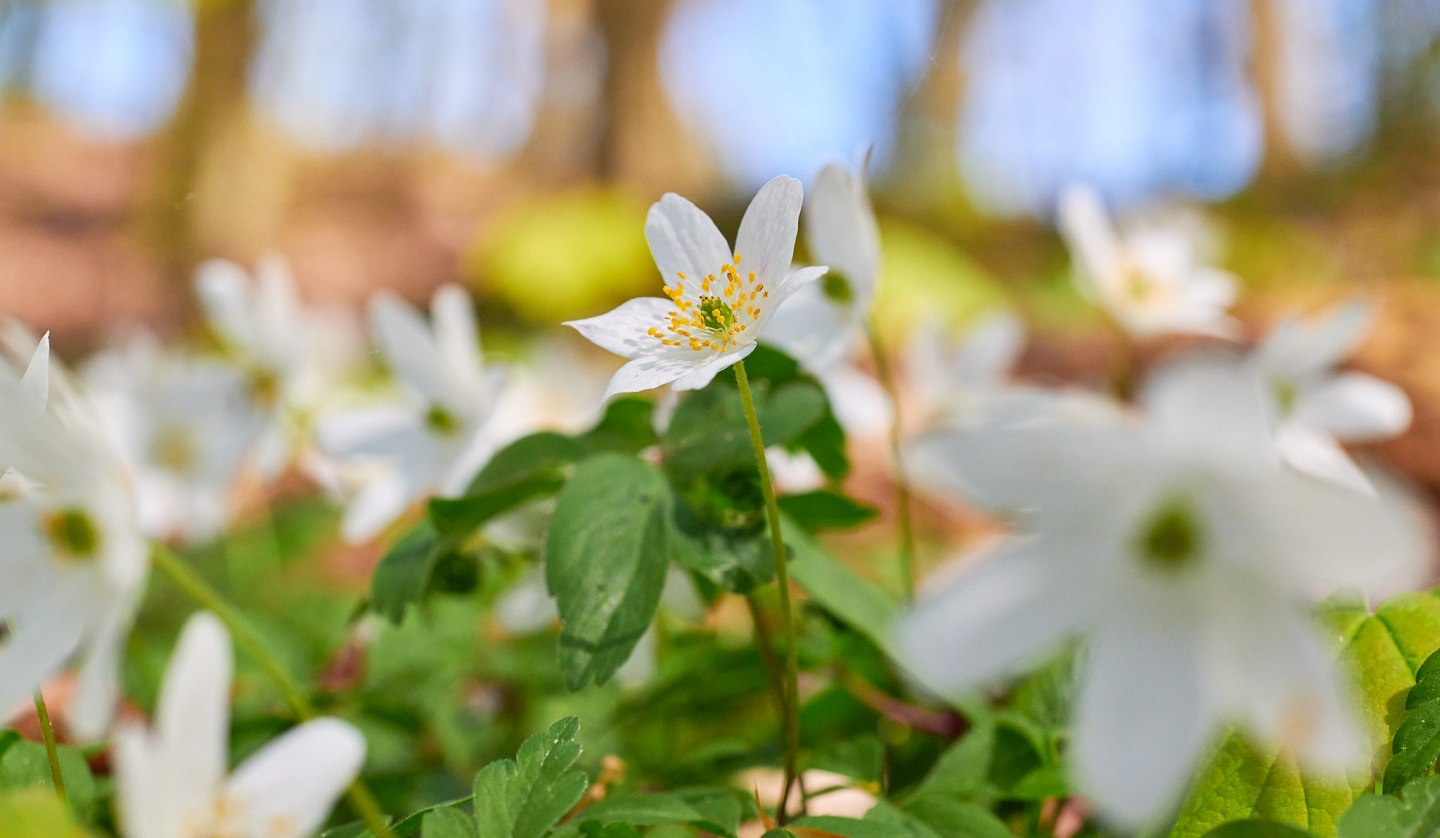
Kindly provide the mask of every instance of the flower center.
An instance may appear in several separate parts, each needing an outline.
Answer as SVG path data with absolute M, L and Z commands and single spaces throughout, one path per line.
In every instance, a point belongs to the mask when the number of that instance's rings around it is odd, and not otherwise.
M 1154 510 L 1141 528 L 1135 545 L 1141 561 L 1148 565 L 1167 570 L 1179 569 L 1190 564 L 1199 557 L 1203 540 L 1201 527 L 1192 508 L 1181 499 L 1171 499 Z
M 431 404 L 426 412 L 425 421 L 428 428 L 438 434 L 447 435 L 456 432 L 459 428 L 459 423 L 454 413 L 444 406 L 439 404 Z
M 759 320 L 769 292 L 752 271 L 742 276 L 737 266 L 741 263 L 741 254 L 735 253 L 733 262 L 722 265 L 718 274 L 708 274 L 695 283 L 683 273 L 677 273 L 677 282 L 662 289 L 676 307 L 666 314 L 666 323 L 648 328 L 647 334 L 667 347 L 686 348 L 695 351 L 709 350 L 723 352 L 740 343 L 742 334 Z M 698 284 L 698 294 L 692 291 L 693 284 Z
M 70 507 L 47 514 L 41 518 L 41 528 L 60 559 L 88 562 L 97 556 L 100 540 L 99 531 L 88 512 L 78 507 Z
M 853 302 L 855 294 L 853 285 L 846 274 L 833 268 L 820 279 L 820 286 L 823 293 L 826 297 L 836 303 L 845 304 Z
M 172 472 L 183 473 L 189 471 L 197 465 L 200 458 L 195 432 L 191 429 L 178 424 L 166 424 L 157 429 L 151 451 L 151 455 L 155 464 Z
M 1281 414 L 1286 416 L 1292 412 L 1299 398 L 1299 390 L 1293 382 L 1283 377 L 1274 377 L 1271 382 L 1271 387 Z

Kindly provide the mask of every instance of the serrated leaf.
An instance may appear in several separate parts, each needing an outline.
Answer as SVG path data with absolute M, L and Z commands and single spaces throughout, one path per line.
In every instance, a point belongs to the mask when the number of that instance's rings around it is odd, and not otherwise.
M 563 624 L 558 642 L 560 667 L 571 690 L 578 689 L 592 680 L 603 684 L 629 657 L 639 639 L 649 627 L 663 589 L 669 558 L 670 487 L 657 468 L 633 456 L 604 452 L 582 461 L 559 497 L 547 540 L 546 580 Z
M 603 823 L 627 823 L 639 826 L 649 826 L 667 824 L 692 824 L 702 820 L 703 816 L 680 795 L 668 793 L 618 793 L 609 795 L 587 807 L 580 817 L 584 820 L 593 820 Z
M 424 815 L 421 834 L 422 838 L 479 838 L 474 820 L 463 812 L 453 808 L 437 808 Z
M 1393 792 L 1412 780 L 1431 774 L 1440 758 L 1440 653 L 1435 653 L 1428 658 L 1416 673 L 1416 682 L 1405 698 L 1405 709 L 1410 713 L 1397 730 L 1393 743 L 1393 755 L 1385 771 L 1383 784 L 1385 792 Z
M 1225 738 L 1191 789 L 1172 834 L 1176 838 L 1199 838 L 1225 822 L 1257 817 L 1302 827 L 1322 836 L 1335 836 L 1337 819 L 1370 784 L 1370 776 L 1337 777 L 1301 776 L 1293 760 L 1270 751 L 1263 752 L 1233 733 Z M 1362 729 L 1372 743 L 1389 743 L 1406 717 L 1403 695 L 1415 684 L 1415 673 L 1440 644 L 1440 597 L 1432 592 L 1403 594 L 1384 602 L 1372 614 L 1357 604 L 1327 603 L 1318 614 L 1345 670 L 1353 674 L 1359 701 L 1357 708 Z M 1375 768 L 1377 774 L 1390 748 L 1379 745 Z
M 1339 824 L 1339 838 L 1433 838 L 1440 834 L 1440 777 L 1429 777 L 1411 783 L 1402 788 L 1398 796 L 1362 795 L 1342 817 Z
M 503 760 L 487 765 L 477 775 L 474 788 L 474 811 L 478 835 L 488 838 L 541 838 L 578 802 L 588 785 L 588 779 L 583 772 L 571 769 L 581 753 L 581 747 L 576 739 L 579 729 L 579 718 L 568 717 L 555 723 L 546 731 L 531 737 L 522 744 L 515 760 Z
M 1314 838 L 1314 833 L 1292 826 L 1275 822 L 1255 819 L 1249 819 L 1241 821 L 1233 821 L 1222 825 L 1206 834 L 1205 838 Z
M 788 495 L 779 498 L 780 508 L 786 515 L 811 532 L 834 529 L 845 529 L 857 526 L 874 518 L 878 513 L 874 507 L 862 503 L 841 493 L 825 490 L 818 490 L 810 492 Z

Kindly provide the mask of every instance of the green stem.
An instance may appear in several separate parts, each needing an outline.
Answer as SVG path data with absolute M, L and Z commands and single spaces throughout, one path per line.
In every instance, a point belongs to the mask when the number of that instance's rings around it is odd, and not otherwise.
M 867 333 L 879 380 L 891 403 L 893 413 L 889 434 L 889 441 L 896 492 L 897 515 L 900 540 L 900 552 L 899 559 L 902 585 L 906 598 L 913 598 L 915 587 L 915 541 L 910 482 L 903 462 L 901 408 L 898 390 L 889 359 L 872 321 L 867 326 Z
M 317 718 L 318 712 L 308 697 L 290 676 L 281 663 L 239 610 L 199 576 L 177 555 L 167 547 L 156 545 L 152 564 L 203 608 L 212 612 L 228 629 L 235 643 L 259 666 L 279 692 L 286 703 L 302 722 Z M 347 789 L 347 798 L 360 815 L 375 838 L 391 838 L 388 821 L 368 787 L 357 777 Z
M 786 822 L 790 790 L 796 779 L 799 745 L 798 698 L 798 665 L 796 632 L 793 620 L 786 552 L 781 529 L 779 508 L 765 453 L 765 447 L 744 362 L 740 361 L 734 367 L 763 492 L 772 544 L 786 651 L 785 668 L 784 705 L 782 709 L 782 726 L 784 738 L 784 782 L 776 820 L 782 825 Z
M 67 796 L 63 776 L 61 769 L 55 733 L 42 692 L 38 688 L 34 694 L 34 701 L 48 760 L 54 787 L 57 796 L 64 806 L 67 802 Z

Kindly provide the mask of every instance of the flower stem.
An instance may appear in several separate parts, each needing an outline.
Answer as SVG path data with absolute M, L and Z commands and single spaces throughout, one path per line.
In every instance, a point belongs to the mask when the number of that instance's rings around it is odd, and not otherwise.
M 734 368 L 759 473 L 773 549 L 785 647 L 785 679 L 783 688 L 782 725 L 784 740 L 784 782 L 776 820 L 782 825 L 786 822 L 790 791 L 796 780 L 799 743 L 798 699 L 798 665 L 796 632 L 793 620 L 786 552 L 781 530 L 779 508 L 765 453 L 765 447 L 744 362 L 740 361 Z
M 67 796 L 63 776 L 61 769 L 55 733 L 42 692 L 38 688 L 34 694 L 34 703 L 45 747 L 55 791 L 57 796 L 63 805 L 67 803 Z
M 915 543 L 910 482 L 903 462 L 901 410 L 898 390 L 889 358 L 873 322 L 869 322 L 866 330 L 879 381 L 890 400 L 892 408 L 892 420 L 889 432 L 889 441 L 896 492 L 896 499 L 900 546 L 899 562 L 902 585 L 906 598 L 913 598 L 915 587 Z
M 239 610 L 193 571 L 183 560 L 167 547 L 157 545 L 154 550 L 153 565 L 166 575 L 172 582 L 203 608 L 215 614 L 227 628 L 235 642 L 262 670 L 281 694 L 285 702 L 302 722 L 317 718 L 318 712 L 308 697 L 290 676 L 281 663 Z M 366 824 L 374 838 L 391 838 L 388 820 L 366 785 L 357 777 L 347 789 L 347 798 Z

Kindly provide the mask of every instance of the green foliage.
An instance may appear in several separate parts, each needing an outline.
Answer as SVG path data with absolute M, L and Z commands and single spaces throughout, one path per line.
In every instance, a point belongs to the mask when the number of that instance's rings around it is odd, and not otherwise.
M 878 514 L 876 509 L 837 492 L 825 490 L 783 496 L 778 501 L 782 512 L 811 532 L 830 529 L 845 529 L 855 527 L 872 519 Z
M 1228 822 L 1206 834 L 1205 838 L 1313 838 L 1314 833 L 1286 824 L 1256 819 Z
M 1362 795 L 1340 819 L 1339 838 L 1433 838 L 1440 833 L 1440 777 L 1429 777 L 1411 783 L 1402 788 L 1398 796 Z
M 718 793 L 699 790 L 687 792 L 623 793 L 612 794 L 585 808 L 577 817 L 574 833 L 579 835 L 606 834 L 598 831 L 600 827 L 684 825 L 723 838 L 734 838 L 738 831 L 742 808 L 735 793 Z
M 36 787 L 42 788 L 53 800 L 53 781 L 44 744 L 23 739 L 16 731 L 7 729 L 0 732 L 0 792 L 9 792 Z M 65 783 L 68 801 L 73 814 L 87 820 L 92 814 L 99 795 L 97 784 L 81 751 L 72 747 L 60 746 L 58 750 L 62 775 Z
M 6 838 L 85 838 L 87 832 L 73 821 L 52 790 L 36 788 L 2 788 L 0 792 L 0 825 Z
M 1393 792 L 1413 780 L 1431 773 L 1440 757 L 1440 652 L 1431 655 L 1416 673 L 1416 682 L 1405 699 L 1405 709 L 1411 714 L 1397 729 L 1393 744 L 1393 755 L 1384 775 L 1384 791 Z
M 546 577 L 549 590 L 556 600 L 563 627 L 559 642 L 559 663 L 570 689 L 578 689 L 592 680 L 604 684 L 625 661 L 651 622 L 663 588 L 668 562 L 670 490 L 660 470 L 630 455 L 603 452 L 582 462 L 560 495 L 547 542 Z
M 1227 821 L 1260 818 L 1306 828 L 1321 836 L 1335 836 L 1339 818 L 1371 783 L 1368 775 L 1345 777 L 1302 774 L 1290 755 L 1257 747 L 1238 732 L 1227 735 L 1192 787 L 1172 834 L 1178 838 L 1199 838 Z M 1383 603 L 1372 613 L 1354 603 L 1332 602 L 1323 607 L 1319 617 L 1333 639 L 1342 667 L 1354 675 L 1359 701 L 1358 710 L 1363 729 L 1372 742 L 1391 742 L 1408 714 L 1405 698 L 1422 664 L 1440 645 L 1440 596 L 1432 593 L 1402 594 Z M 1375 773 L 1383 767 L 1383 754 L 1376 757 Z
M 657 441 L 652 426 L 653 404 L 637 398 L 621 398 L 611 403 L 597 424 L 588 431 L 573 437 L 545 430 L 525 436 L 500 449 L 473 479 L 461 497 L 432 499 L 427 506 L 427 517 L 394 543 L 375 570 L 372 580 L 371 606 L 396 624 L 403 619 L 406 608 L 438 589 L 465 590 L 475 585 L 476 559 L 465 548 L 477 530 L 495 518 L 531 502 L 554 495 L 562 488 L 573 465 L 591 454 L 611 451 L 635 453 Z
M 443 807 L 432 810 L 424 816 L 421 834 L 422 838 L 480 838 L 473 818 L 454 808 Z
M 899 605 L 894 599 L 841 562 L 798 524 L 782 515 L 782 529 L 786 545 L 793 551 L 789 569 L 792 579 L 804 588 L 814 602 L 879 648 L 888 652 L 891 648 L 891 626 L 899 614 Z
M 475 778 L 473 800 L 475 816 L 473 834 L 492 838 L 543 838 L 580 799 L 588 785 L 588 779 L 582 771 L 572 769 L 582 750 L 576 739 L 580 724 L 577 718 L 569 717 L 552 724 L 549 729 L 526 740 L 513 760 L 502 760 L 486 766 Z M 433 817 L 439 828 L 454 829 L 455 818 L 433 812 L 426 816 L 425 827 L 429 828 Z M 465 833 L 453 832 L 457 838 Z M 445 838 L 451 834 L 440 833 Z

